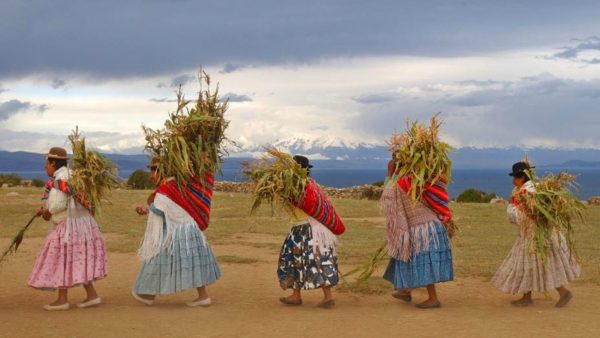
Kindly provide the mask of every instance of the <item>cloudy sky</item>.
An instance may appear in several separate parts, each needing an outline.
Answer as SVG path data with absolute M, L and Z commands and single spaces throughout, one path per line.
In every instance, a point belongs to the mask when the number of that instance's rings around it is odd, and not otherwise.
M 455 146 L 504 147 L 600 148 L 600 22 L 598 1 L 338 1 L 258 1 L 113 0 L 87 1 L 3 0 L 0 4 L 0 150 L 44 151 L 53 144 L 64 144 L 68 132 L 78 124 L 95 146 L 111 152 L 139 153 L 143 147 L 141 124 L 159 128 L 173 106 L 174 88 L 181 83 L 190 97 L 198 90 L 195 74 L 201 65 L 220 83 L 222 95 L 231 99 L 229 136 L 243 146 L 259 145 L 294 137 L 310 138 L 335 137 L 350 142 L 382 143 L 393 131 L 402 129 L 406 118 L 426 119 L 440 111 L 445 122 L 444 137 Z

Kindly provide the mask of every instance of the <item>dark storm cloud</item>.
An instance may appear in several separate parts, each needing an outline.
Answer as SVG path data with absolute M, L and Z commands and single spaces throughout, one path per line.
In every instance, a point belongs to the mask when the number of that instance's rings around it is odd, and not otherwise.
M 456 1 L 438 0 L 416 1 L 383 0 L 375 2 L 351 0 L 311 1 L 247 0 L 211 1 L 104 0 L 100 1 L 34 0 L 30 1 L 7 0 L 0 2 L 0 77 L 18 77 L 42 73 L 60 73 L 77 74 L 92 79 L 171 74 L 202 65 L 225 65 L 221 71 L 231 72 L 246 64 L 258 65 L 297 62 L 310 62 L 330 57 L 409 55 L 441 57 L 467 55 L 526 47 L 556 45 L 574 36 L 586 36 L 600 28 L 600 22 L 597 18 L 600 6 L 597 1 L 579 1 L 577 5 L 563 1 Z
M 50 84 L 50 85 L 53 89 L 57 89 L 64 88 L 67 84 L 66 80 L 60 79 L 53 79 Z
M 596 52 L 600 51 L 600 37 L 594 36 L 585 39 L 574 39 L 575 44 L 567 47 L 563 47 L 560 52 L 558 52 L 549 57 L 551 59 L 565 59 L 580 62 L 586 64 L 600 64 L 600 58 L 596 57 L 587 58 L 581 56 L 582 53 L 587 52 Z
M 485 83 L 473 89 L 472 83 L 465 87 L 447 91 L 436 96 L 429 93 L 417 100 L 407 96 L 397 95 L 394 100 L 375 104 L 362 105 L 362 111 L 358 118 L 350 123 L 358 130 L 367 130 L 373 135 L 388 135 L 398 128 L 403 128 L 405 117 L 425 119 L 441 111 L 446 126 L 444 132 L 462 145 L 475 146 L 504 146 L 521 145 L 528 146 L 543 145 L 559 147 L 585 147 L 600 148 L 600 140 L 597 129 L 600 124 L 600 115 L 597 108 L 600 104 L 600 79 L 582 81 L 559 78 L 546 73 L 510 82 L 504 81 L 491 88 Z
M 245 68 L 246 67 L 242 65 L 230 64 L 232 63 L 228 63 L 223 66 L 223 67 L 219 72 L 222 74 L 227 74 L 232 73 L 241 69 Z
M 9 118 L 13 115 L 25 110 L 29 109 L 31 105 L 29 102 L 24 102 L 14 99 L 12 100 L 0 103 L 0 120 L 5 120 Z
M 184 86 L 190 82 L 194 80 L 198 80 L 196 76 L 189 75 L 187 74 L 183 74 L 174 77 L 167 83 L 161 82 L 157 84 L 157 88 L 176 88 L 180 86 Z
M 47 104 L 37 105 L 33 104 L 27 101 L 22 101 L 15 99 L 4 102 L 0 102 L 0 121 L 9 119 L 12 116 L 22 112 L 31 111 L 35 111 L 39 113 L 42 113 L 48 110 L 50 108 Z
M 253 101 L 251 97 L 247 95 L 243 94 L 229 93 L 228 93 L 221 95 L 221 97 L 222 101 L 226 99 L 230 102 L 249 102 Z

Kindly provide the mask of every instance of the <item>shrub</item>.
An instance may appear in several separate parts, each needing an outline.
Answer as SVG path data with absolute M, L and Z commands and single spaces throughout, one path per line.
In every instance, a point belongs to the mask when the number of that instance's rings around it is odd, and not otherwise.
M 461 193 L 456 199 L 457 202 L 462 203 L 489 203 L 492 199 L 498 196 L 494 193 L 488 193 L 473 188 L 469 188 Z
M 371 184 L 374 186 L 383 187 L 384 183 L 384 180 L 379 180 L 381 181 L 377 181 Z
M 17 186 L 21 184 L 22 178 L 19 176 L 15 174 L 0 174 L 0 186 L 5 185 L 3 184 L 8 184 L 8 186 Z
M 374 185 L 365 187 L 361 194 L 361 199 L 375 200 L 379 200 L 381 197 L 383 190 L 384 189 L 378 188 L 377 189 Z
M 34 178 L 31 182 L 31 186 L 36 187 L 43 187 L 45 186 L 45 182 L 44 181 L 40 179 Z
M 127 186 L 132 189 L 151 189 L 155 187 L 155 184 L 153 183 L 149 172 L 142 170 L 136 170 L 131 174 L 127 180 Z

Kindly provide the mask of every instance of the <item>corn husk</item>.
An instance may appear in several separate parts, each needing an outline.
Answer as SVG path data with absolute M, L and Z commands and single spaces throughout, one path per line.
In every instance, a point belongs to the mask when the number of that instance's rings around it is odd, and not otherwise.
M 302 199 L 308 179 L 308 173 L 307 169 L 301 167 L 289 154 L 281 152 L 275 148 L 268 148 L 265 155 L 258 160 L 244 163 L 244 174 L 248 180 L 253 184 L 252 194 L 253 198 L 252 208 L 252 212 L 256 211 L 263 203 L 269 203 L 272 213 L 279 206 L 294 216 L 295 203 Z
M 387 247 L 387 241 L 384 241 L 376 251 L 372 254 L 367 262 L 344 274 L 343 273 L 343 278 L 358 274 L 356 281 L 357 285 L 366 282 L 372 275 L 379 264 L 387 255 L 387 250 L 384 249 Z
M 75 196 L 76 200 L 89 210 L 94 215 L 99 213 L 102 201 L 107 198 L 111 189 L 118 186 L 117 175 L 117 167 L 106 158 L 96 151 L 91 151 L 86 149 L 85 139 L 77 127 L 68 138 L 71 143 L 73 156 L 70 165 L 72 174 L 68 182 L 75 192 Z
M 439 130 L 442 123 L 437 115 L 431 118 L 429 126 L 425 126 L 417 121 L 411 122 L 407 121 L 407 130 L 400 134 L 394 134 L 388 142 L 389 148 L 397 162 L 397 169 L 396 174 L 400 177 L 408 175 L 412 177 L 411 184 L 411 199 L 416 202 L 421 202 L 425 184 L 434 184 L 438 181 L 443 178 L 449 183 L 451 179 L 451 161 L 448 155 L 453 149 L 450 145 L 440 140 L 439 135 Z
M 526 193 L 522 194 L 514 192 L 513 196 L 518 200 L 518 208 L 527 215 L 534 225 L 533 234 L 537 252 L 544 262 L 551 244 L 551 235 L 555 230 L 564 235 L 567 241 L 569 249 L 574 258 L 577 254 L 574 241 L 574 232 L 573 221 L 578 219 L 585 222 L 585 206 L 578 197 L 575 196 L 572 191 L 576 188 L 575 180 L 576 176 L 564 172 L 557 175 L 553 174 L 549 174 L 541 179 L 537 178 L 533 169 L 528 171 L 529 178 L 535 185 L 535 193 Z
M 230 122 L 223 117 L 228 109 L 228 101 L 221 102 L 219 95 L 219 86 L 217 85 L 213 93 L 211 89 L 211 77 L 202 70 L 199 75 L 200 89 L 196 102 L 191 106 L 192 101 L 186 100 L 181 87 L 176 91 L 177 99 L 177 107 L 175 112 L 169 114 L 169 118 L 164 122 L 164 128 L 156 130 L 143 126 L 146 142 L 145 149 L 154 157 L 158 158 L 158 173 L 163 178 L 173 177 L 180 185 L 194 177 L 204 178 L 206 173 L 214 173 L 220 171 L 222 159 L 228 153 L 222 145 L 228 140 L 225 135 L 225 131 Z

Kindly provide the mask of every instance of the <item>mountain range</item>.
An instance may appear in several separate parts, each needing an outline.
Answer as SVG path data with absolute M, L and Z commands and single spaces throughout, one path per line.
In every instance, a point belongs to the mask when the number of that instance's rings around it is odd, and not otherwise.
M 458 149 L 450 155 L 455 169 L 508 169 L 515 162 L 521 160 L 526 153 L 530 160 L 539 167 L 558 168 L 564 169 L 573 168 L 600 168 L 600 149 L 558 149 L 540 148 L 524 149 L 515 147 L 509 148 L 474 148 L 467 147 Z M 290 138 L 277 141 L 271 145 L 283 151 L 294 154 L 301 154 L 309 157 L 311 161 L 323 168 L 336 168 L 359 169 L 384 168 L 390 156 L 386 145 L 351 142 L 331 137 L 320 138 Z M 16 152 L 0 151 L 0 171 L 6 172 L 17 171 L 42 171 L 43 155 L 29 152 Z M 230 151 L 230 155 L 224 162 L 223 169 L 238 169 L 241 162 L 259 156 L 263 153 L 265 146 L 243 146 Z M 136 155 L 112 154 L 105 154 L 109 159 L 114 162 L 123 170 L 133 170 L 145 167 L 149 157 L 141 153 Z

